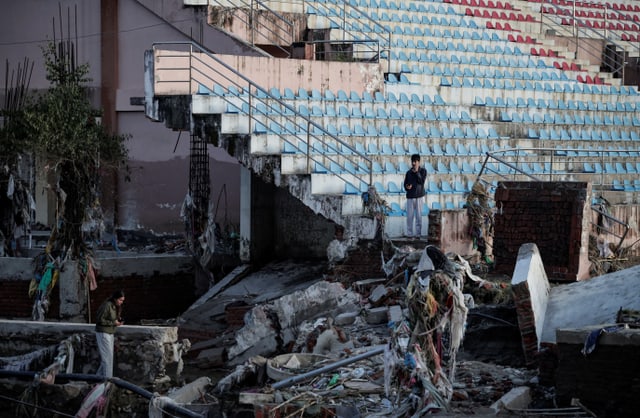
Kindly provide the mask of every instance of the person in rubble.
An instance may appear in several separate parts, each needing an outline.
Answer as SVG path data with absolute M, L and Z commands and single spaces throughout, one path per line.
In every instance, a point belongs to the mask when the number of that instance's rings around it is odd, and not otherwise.
M 413 154 L 411 157 L 411 167 L 406 173 L 404 181 L 404 186 L 406 193 L 406 237 L 411 238 L 415 237 L 420 238 L 422 231 L 422 211 L 423 199 L 425 195 L 425 191 L 424 186 L 427 174 L 426 169 L 420 166 L 420 154 Z
M 113 377 L 114 343 L 114 335 L 117 327 L 123 325 L 124 322 L 121 317 L 122 307 L 125 300 L 125 295 L 123 290 L 117 290 L 106 300 L 102 304 L 98 309 L 96 317 L 96 339 L 101 361 L 97 374 L 103 376 L 108 379 Z
M 335 225 L 334 234 L 334 239 L 332 240 L 327 248 L 327 257 L 331 265 L 343 260 L 346 256 L 348 245 L 345 241 L 344 234 L 344 227 L 340 225 Z

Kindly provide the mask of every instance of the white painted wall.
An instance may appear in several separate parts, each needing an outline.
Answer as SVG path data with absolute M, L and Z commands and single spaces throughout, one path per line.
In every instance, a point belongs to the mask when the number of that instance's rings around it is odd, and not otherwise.
M 540 346 L 550 290 L 550 285 L 544 267 L 537 245 L 533 243 L 527 243 L 520 247 L 512 279 L 513 286 L 526 282 L 529 290 L 532 310 L 535 320 L 536 334 L 539 348 Z

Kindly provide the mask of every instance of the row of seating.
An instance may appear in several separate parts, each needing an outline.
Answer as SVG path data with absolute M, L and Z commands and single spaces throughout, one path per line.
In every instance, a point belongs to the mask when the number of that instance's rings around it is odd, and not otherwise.
M 640 31 L 640 25 L 623 23 L 619 22 L 618 23 L 610 22 L 587 20 L 581 20 L 569 18 L 561 18 L 561 25 L 566 26 L 573 26 L 575 25 L 583 27 L 587 27 L 595 29 L 605 29 L 613 31 L 624 31 L 629 32 L 631 31 L 636 32 Z
M 484 98 L 476 97 L 473 104 L 480 106 L 518 108 L 529 108 L 559 110 L 587 111 L 596 112 L 634 112 L 640 109 L 640 104 L 634 101 L 619 99 L 614 102 L 608 101 L 562 100 L 527 97 L 510 98 L 494 97 L 488 96 Z
M 440 175 L 449 175 L 454 176 L 467 175 L 478 173 L 482 168 L 482 163 L 478 162 L 473 162 L 473 166 L 465 160 L 461 162 L 461 166 L 455 161 L 445 162 L 439 159 L 434 167 L 426 158 L 422 165 L 429 176 Z M 368 168 L 363 162 L 357 166 L 349 161 L 339 162 L 334 160 L 330 160 L 324 165 L 318 162 L 314 165 L 314 172 L 319 173 L 331 172 L 338 174 L 351 174 L 355 175 L 368 174 Z M 409 168 L 399 166 L 396 170 L 388 165 L 394 165 L 390 162 L 386 162 L 384 168 L 376 161 L 374 161 L 372 171 L 374 176 L 385 178 L 386 174 L 396 179 L 403 177 Z M 506 174 L 513 172 L 513 168 L 503 163 L 495 164 L 491 163 L 488 168 L 502 174 Z M 379 191 L 397 192 L 401 189 L 395 181 L 391 180 L 386 184 L 393 184 L 396 186 L 386 187 L 376 187 Z M 543 173 L 543 169 L 540 169 L 539 173 Z M 533 163 L 532 165 L 540 165 L 537 163 Z M 435 191 L 439 189 L 432 187 Z M 447 191 L 447 188 L 441 188 Z M 534 171 L 539 169 L 536 167 Z
M 481 18 L 486 18 L 503 20 L 523 22 L 536 22 L 535 17 L 529 14 L 517 13 L 512 12 L 508 13 L 504 12 L 499 12 L 495 10 L 491 11 L 485 9 L 481 10 L 477 8 L 472 9 L 470 8 L 466 8 L 464 14 L 467 16 L 471 16 Z
M 621 98 L 614 101 L 596 100 L 561 100 L 529 97 L 507 98 L 488 96 L 484 98 L 476 97 L 474 102 L 475 106 L 485 106 L 569 110 L 611 112 L 631 112 L 640 111 L 640 104 L 637 99 L 638 91 L 632 86 L 620 86 L 620 92 L 625 96 L 630 96 L 626 100 Z M 436 94 L 432 96 L 428 94 L 419 95 L 415 93 L 409 94 L 402 92 L 397 95 L 392 92 L 385 94 L 376 91 L 372 96 L 369 92 L 360 93 L 351 90 L 348 94 L 342 90 L 332 91 L 328 89 L 323 93 L 316 89 L 312 89 L 310 93 L 301 88 L 295 93 L 287 87 L 281 92 L 276 88 L 271 88 L 268 93 L 273 97 L 284 100 L 285 102 L 298 101 L 348 102 L 364 104 L 404 104 L 433 106 L 431 105 L 442 106 L 446 104 L 440 95 Z M 240 91 L 232 85 L 226 89 L 216 84 L 211 91 L 204 86 L 199 86 L 198 94 L 214 94 L 220 96 L 238 97 L 242 95 L 247 95 L 246 91 Z M 261 99 L 267 99 L 267 93 L 262 91 L 255 91 L 256 96 Z M 360 109 L 364 113 L 366 109 Z
M 472 118 L 466 110 L 447 111 L 439 107 L 447 105 L 440 95 L 424 95 L 400 93 L 397 97 L 393 92 L 388 92 L 386 96 L 379 92 L 372 96 L 366 92 L 362 96 L 352 90 L 349 95 L 340 89 L 335 93 L 327 89 L 324 95 L 313 89 L 310 96 L 306 90 L 300 89 L 296 95 L 291 89 L 285 88 L 282 95 L 278 89 L 272 88 L 269 93 L 274 97 L 282 100 L 304 116 L 320 116 L 374 119 L 410 119 L 436 121 L 473 122 Z M 632 101 L 598 101 L 539 99 L 519 97 L 517 99 L 487 96 L 484 98 L 476 97 L 473 105 L 480 106 L 574 111 L 571 113 L 559 113 L 553 119 L 553 123 L 599 125 L 638 126 L 639 118 L 634 115 L 600 115 L 595 112 L 604 112 L 633 113 L 640 109 L 640 105 Z M 501 112 L 502 121 L 512 121 L 530 123 L 550 123 L 550 117 L 543 112 L 542 119 L 534 114 L 511 112 Z M 281 106 L 276 102 L 269 103 L 261 101 L 254 104 L 254 111 L 263 114 L 293 114 L 293 110 Z M 201 85 L 198 93 L 232 97 L 238 97 L 248 94 L 231 87 L 226 91 L 217 84 L 212 92 Z M 242 111 L 248 114 L 248 109 L 239 109 L 230 104 L 229 112 Z M 263 91 L 256 95 L 263 100 L 268 97 Z M 345 102 L 345 105 L 333 106 L 333 102 Z M 412 110 L 410 106 L 419 106 Z
M 493 2 L 492 0 L 487 0 L 485 3 L 485 0 L 443 0 L 444 3 L 448 3 L 460 5 L 465 6 L 469 6 L 483 8 L 487 8 L 503 10 L 517 10 L 511 4 L 506 1 L 503 3 L 500 1 Z
M 298 106 L 298 110 L 305 115 L 317 116 L 320 111 L 347 117 L 347 110 L 351 117 L 359 117 L 372 118 L 381 117 L 385 119 L 394 118 L 394 110 L 387 107 L 394 105 L 440 106 L 447 105 L 440 95 L 427 95 L 409 94 L 402 92 L 397 95 L 389 91 L 386 96 L 377 91 L 373 96 L 366 92 L 362 94 L 352 91 L 348 94 L 342 90 L 335 92 L 327 89 L 324 94 L 314 88 L 310 93 L 301 88 L 297 93 L 286 87 L 282 93 L 275 87 L 268 92 L 273 97 L 283 100 L 293 106 Z M 519 97 L 518 99 L 486 96 L 485 98 L 475 97 L 474 105 L 482 106 L 562 110 L 600 112 L 634 112 L 640 110 L 640 103 L 630 100 L 602 101 L 539 99 Z M 405 114 L 408 109 L 402 109 L 402 114 L 398 114 L 399 118 L 411 117 L 428 120 L 444 120 L 443 115 L 454 121 L 460 120 L 466 122 L 471 121 L 467 111 L 445 112 L 443 110 L 418 108 L 410 115 Z M 227 90 L 216 84 L 212 91 L 203 86 L 199 86 L 199 94 L 213 94 L 221 96 L 236 97 L 247 94 L 246 90 L 242 92 L 230 85 Z M 263 103 L 255 105 L 259 111 L 266 114 L 275 114 L 287 111 L 274 104 L 267 106 Z M 608 117 L 613 125 L 619 125 L 622 117 L 622 125 L 629 125 L 624 119 L 627 115 L 603 115 L 602 124 L 608 124 Z M 590 115 L 573 115 L 574 123 L 580 124 L 581 116 L 585 119 L 585 124 L 600 124 L 598 116 L 593 114 L 593 123 L 589 123 Z M 336 109 L 326 103 L 347 102 L 362 105 L 357 109 L 351 105 L 350 109 Z M 268 97 L 265 92 L 257 91 L 257 97 L 264 100 Z M 318 104 L 307 107 L 304 102 L 318 101 Z M 637 118 L 633 118 L 632 126 L 637 126 Z M 321 102 L 326 105 L 315 110 L 312 106 L 321 106 Z M 564 121 L 571 116 L 562 115 Z M 635 100 L 636 93 L 631 95 Z M 396 114 L 401 111 L 396 109 Z
M 456 12 L 452 6 L 444 6 L 442 3 L 437 6 L 433 5 L 426 5 L 424 12 L 411 13 L 407 11 L 397 13 L 385 11 L 390 9 L 377 9 L 374 18 L 373 11 L 369 14 L 371 18 L 378 21 L 393 22 L 419 23 L 446 26 L 461 26 L 465 24 L 452 16 L 461 16 L 464 14 Z M 329 6 L 318 2 L 307 2 L 306 7 L 306 13 L 310 15 L 314 15 L 344 18 L 346 16 L 343 5 L 336 7 Z M 348 15 L 355 19 L 360 18 L 361 14 L 356 10 L 350 10 Z M 421 14 L 422 18 L 416 21 L 412 19 Z
M 487 21 L 486 23 L 486 27 L 487 29 L 496 30 L 502 30 L 512 32 L 520 32 L 520 30 L 516 29 L 511 26 L 509 22 L 507 22 L 503 24 L 500 22 Z
M 392 40 L 392 44 L 399 47 L 404 47 L 427 48 L 423 38 L 434 38 L 435 40 L 444 39 L 458 39 L 475 41 L 494 42 L 502 42 L 503 40 L 496 32 L 490 33 L 480 30 L 472 30 L 444 29 L 424 27 L 417 27 L 412 29 L 412 33 L 408 36 L 420 37 L 417 39 L 396 39 Z M 355 22 L 351 22 L 351 29 L 359 28 Z M 527 44 L 526 38 L 522 38 Z M 517 35 L 514 39 L 518 40 Z M 404 35 L 404 28 L 402 30 Z
M 618 13 L 616 12 L 640 12 L 640 6 L 637 5 L 633 6 L 622 3 L 613 3 L 612 7 L 605 7 L 604 5 L 593 2 L 577 2 L 574 4 L 560 4 L 554 1 L 550 1 L 552 5 L 569 7 L 566 9 L 562 9 L 558 7 L 555 8 L 550 6 L 546 6 L 552 9 L 569 10 L 569 9 L 578 11 L 584 13 L 595 13 L 599 19 L 607 18 L 608 19 L 631 19 L 632 14 Z M 605 10 L 605 12 L 593 12 L 593 9 L 600 10 Z
M 439 183 L 434 180 L 428 180 L 425 189 L 426 193 L 433 194 L 466 193 L 470 191 L 473 184 L 472 180 L 467 181 L 466 183 L 460 180 L 456 180 L 452 183 L 447 180 L 441 180 Z M 375 182 L 374 186 L 378 192 L 392 194 L 404 194 L 405 190 L 399 182 L 389 181 L 386 186 L 379 182 Z
M 433 125 L 422 124 L 414 128 L 411 124 L 395 125 L 389 126 L 383 123 L 369 123 L 365 125 L 354 123 L 353 127 L 345 123 L 339 126 L 329 123 L 324 126 L 325 131 L 335 136 L 352 137 L 364 137 L 425 138 L 438 139 L 442 138 L 492 140 L 507 138 L 499 135 L 493 127 L 486 128 L 479 126 L 469 126 L 465 127 L 457 126 L 450 128 L 445 125 L 440 127 Z M 254 133 L 269 133 L 281 135 L 291 134 L 292 135 L 305 134 L 309 131 L 307 125 L 304 121 L 298 126 L 290 121 L 283 123 L 271 120 L 268 127 L 261 123 L 256 123 Z M 318 128 L 311 125 L 310 132 L 314 135 L 320 135 L 324 133 Z
M 374 20 L 378 22 L 407 23 L 411 23 L 427 25 L 429 24 L 437 26 L 449 26 L 456 27 L 464 25 L 463 21 L 457 19 L 454 17 L 460 15 L 449 6 L 449 10 L 444 10 L 444 6 L 440 5 L 437 11 L 434 5 L 430 5 L 429 8 L 434 9 L 424 14 L 416 13 L 404 13 L 400 14 L 394 13 L 389 14 L 384 11 L 371 11 L 369 15 Z M 357 18 L 361 17 L 353 13 L 350 17 Z M 446 19 L 443 24 L 443 19 Z
M 515 168 L 523 173 L 538 175 L 569 171 L 568 169 L 562 170 L 557 163 L 552 167 L 551 162 L 531 161 L 520 160 L 507 163 L 501 163 L 487 162 L 484 169 L 494 173 L 505 174 L 512 174 L 516 172 Z M 595 161 L 579 161 L 568 165 L 571 171 L 578 173 L 587 173 L 629 175 L 640 173 L 640 162 L 623 162 L 609 161 L 605 162 Z M 429 176 L 442 175 L 452 175 L 454 179 L 459 175 L 478 174 L 483 168 L 483 163 L 478 161 L 470 163 L 467 159 L 446 161 L 438 160 L 435 166 L 426 157 L 422 164 Z M 376 176 L 380 175 L 403 176 L 410 168 L 402 161 L 396 166 L 390 161 L 383 162 L 373 161 L 372 173 Z M 368 169 L 363 162 L 357 167 L 347 160 L 341 165 L 335 161 L 330 161 L 329 165 L 332 172 L 339 173 L 364 174 L 368 173 Z M 378 190 L 392 192 L 397 191 L 401 187 L 379 187 L 375 186 Z M 316 165 L 316 172 L 323 172 L 321 165 Z M 556 155 L 561 155 L 563 150 L 559 147 Z M 437 191 L 438 189 L 430 184 L 428 188 Z M 448 187 L 439 187 L 440 190 L 449 191 Z M 572 156 L 578 156 L 577 152 L 573 151 Z M 531 158 L 540 158 L 536 155 Z M 581 152 L 586 155 L 588 151 Z M 639 153 L 635 152 L 636 158 Z M 396 183 L 392 181 L 388 183 Z
M 447 200 L 443 205 L 438 201 L 434 201 L 431 205 L 431 209 L 427 204 L 423 204 L 422 209 L 422 216 L 427 216 L 431 210 L 441 210 L 445 209 L 447 210 L 462 209 L 465 207 L 466 201 L 462 200 L 456 205 L 453 201 Z M 389 212 L 386 214 L 391 217 L 401 216 L 405 216 L 406 214 L 405 210 L 396 202 L 391 202 Z
M 507 40 L 510 42 L 522 43 L 527 44 L 537 44 L 537 41 L 530 36 L 531 35 L 527 35 L 523 36 L 519 34 L 516 35 L 510 34 L 507 35 Z
M 603 20 L 624 20 L 633 21 L 637 22 L 640 21 L 640 16 L 636 15 L 616 13 L 608 13 L 596 12 L 589 10 L 582 10 L 576 9 L 574 13 L 572 10 L 566 9 L 556 9 L 552 7 L 548 7 L 542 6 L 542 13 L 549 14 L 554 14 L 570 16 L 573 15 L 577 17 L 583 18 Z
M 485 45 L 481 43 L 472 44 L 459 42 L 454 44 L 452 41 L 437 41 L 427 40 L 426 44 L 421 40 L 417 41 L 415 47 L 408 46 L 403 41 L 397 40 L 394 46 L 406 49 L 424 49 L 428 51 L 451 51 L 467 53 L 486 54 L 493 54 L 509 56 L 524 56 L 528 55 L 541 56 L 540 54 L 533 54 L 529 52 L 524 52 L 517 46 L 511 47 L 508 42 L 504 42 L 502 46 L 496 42 Z M 401 50 L 396 52 L 400 60 L 408 60 L 406 51 Z M 416 54 L 417 57 L 420 51 L 410 51 Z
M 622 117 L 618 115 L 611 117 L 608 113 L 601 116 L 597 113 L 592 116 L 589 112 L 585 114 L 570 112 L 536 113 L 501 111 L 500 121 L 507 122 L 534 124 L 586 125 L 603 126 L 623 126 L 632 127 L 630 126 L 640 127 L 640 118 L 632 114 L 634 116 L 626 116 Z
M 626 4 L 622 2 L 618 2 L 610 3 L 612 2 L 584 1 L 564 0 L 550 0 L 551 3 L 560 6 L 585 8 L 606 9 L 604 8 L 615 10 L 640 12 L 640 5 L 636 5 Z M 529 2 L 540 3 L 550 1 L 548 0 L 528 0 Z
M 586 141 L 640 141 L 640 137 L 636 131 L 616 130 L 590 129 L 564 129 L 544 128 L 540 129 L 532 128 L 528 128 L 528 138 L 544 140 L 573 141 L 579 140 Z
M 411 12 L 432 13 L 432 10 L 431 6 L 437 7 L 437 10 L 441 10 L 440 6 L 444 6 L 440 0 L 427 0 L 419 2 L 415 2 L 397 1 L 399 2 L 380 0 L 349 0 L 349 4 L 356 7 L 363 8 L 395 10 L 402 10 Z M 344 0 L 325 0 L 328 2 L 338 5 L 344 4 Z M 428 3 L 434 3 L 438 5 L 436 6 Z
M 555 68 L 567 71 L 581 71 L 579 67 L 572 67 L 566 62 L 566 68 L 563 62 L 554 61 L 548 64 L 544 59 L 524 55 L 519 57 L 515 56 L 499 56 L 495 54 L 488 56 L 486 54 L 470 55 L 459 55 L 454 53 L 450 54 L 441 51 L 440 53 L 419 53 L 419 61 L 425 62 L 446 64 L 453 65 L 466 64 L 478 66 L 503 67 L 506 68 L 533 68 L 542 69 Z M 380 57 L 387 59 L 398 60 L 398 55 L 393 51 L 390 53 L 384 50 Z M 406 64 L 411 64 L 410 60 L 413 56 L 409 56 Z
M 593 163 L 589 162 L 584 162 L 584 171 L 587 172 L 599 174 L 603 173 L 608 174 L 634 174 L 638 173 L 640 168 L 640 164 L 616 162 L 607 162 L 603 164 L 596 162 Z
M 626 86 L 603 85 L 566 82 L 549 82 L 512 79 L 488 78 L 472 77 L 474 78 L 458 77 L 441 77 L 439 85 L 447 87 L 468 88 L 496 89 L 501 90 L 512 90 L 535 91 L 549 93 L 564 93 L 594 95 L 604 95 L 625 96 L 638 95 L 638 91 L 634 88 L 630 88 Z
M 286 101 L 297 100 L 301 101 L 336 102 L 347 102 L 369 104 L 377 103 L 382 104 L 398 104 L 433 105 L 440 106 L 446 104 L 440 95 L 436 94 L 432 96 L 428 94 L 419 95 L 414 93 L 410 95 L 402 92 L 397 95 L 392 92 L 388 92 L 385 96 L 382 92 L 377 91 L 372 95 L 366 91 L 361 94 L 351 90 L 348 96 L 343 90 L 339 90 L 335 93 L 328 89 L 323 93 L 316 89 L 312 89 L 310 93 L 303 89 L 299 89 L 297 95 L 290 89 L 286 87 L 282 93 L 276 88 L 271 88 L 268 94 L 277 99 L 282 99 Z M 257 91 L 256 96 L 261 99 L 265 99 L 269 96 L 263 91 Z M 218 86 L 214 89 L 218 95 L 225 95 L 224 89 Z M 238 96 L 237 91 L 229 94 L 233 96 Z
M 503 70 L 499 68 L 491 67 L 482 67 L 469 65 L 449 66 L 436 65 L 432 66 L 425 65 L 421 67 L 416 64 L 411 67 L 407 67 L 401 66 L 401 71 L 409 73 L 442 76 L 469 77 L 503 79 L 516 79 L 534 81 L 568 81 L 572 80 L 565 72 L 553 69 L 546 69 L 542 70 L 532 69 L 525 69 Z
M 366 106 L 362 108 L 356 105 L 348 107 L 344 105 L 340 105 L 337 109 L 332 104 L 325 104 L 324 106 L 314 105 L 308 107 L 304 104 L 299 104 L 297 108 L 298 112 L 303 116 L 319 118 L 325 117 L 332 118 L 342 118 L 357 121 L 363 119 L 421 121 L 464 122 L 474 122 L 467 110 L 458 111 L 457 109 L 446 110 L 442 107 L 434 110 L 427 108 L 423 110 L 418 107 L 404 106 L 401 108 L 389 104 L 382 106 Z M 287 114 L 277 103 L 268 105 L 259 102 L 256 106 L 255 112 L 262 114 L 270 114 L 274 115 Z M 240 110 L 236 109 L 230 112 L 237 112 Z

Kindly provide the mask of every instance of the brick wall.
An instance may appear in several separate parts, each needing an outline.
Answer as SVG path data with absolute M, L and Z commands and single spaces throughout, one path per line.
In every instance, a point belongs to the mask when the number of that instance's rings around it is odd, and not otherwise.
M 638 417 L 638 394 L 640 394 L 640 338 L 627 338 L 631 335 L 618 335 L 624 339 L 624 342 L 611 344 L 607 341 L 618 337 L 613 333 L 602 336 L 594 352 L 585 357 L 581 352 L 583 342 L 558 342 L 558 368 L 555 374 L 556 382 L 556 397 L 560 406 L 567 406 L 572 398 L 578 398 L 586 406 L 599 416 L 605 417 Z M 624 333 L 640 333 L 640 330 L 629 330 Z
M 0 318 L 15 319 L 27 319 L 31 318 L 31 314 L 34 302 L 34 299 L 28 296 L 30 280 L 0 280 L 0 295 L 2 303 L 0 303 Z M 59 290 L 57 286 L 53 288 L 50 300 L 51 303 L 47 317 L 59 318 Z
M 126 323 L 131 324 L 140 320 L 167 319 L 175 318 L 185 311 L 196 299 L 193 274 L 178 274 L 174 275 L 160 275 L 147 277 L 133 276 L 118 278 L 108 278 L 98 279 L 98 288 L 90 293 L 90 310 L 94 321 L 96 311 L 101 303 L 110 296 L 116 289 L 123 289 L 126 295 L 122 314 Z
M 188 274 L 167 276 L 162 275 L 147 277 L 133 276 L 117 278 L 98 278 L 98 288 L 90 293 L 90 308 L 92 322 L 95 318 L 95 313 L 99 305 L 117 289 L 123 289 L 126 295 L 123 316 L 128 323 L 138 322 L 142 319 L 168 319 L 175 318 L 183 312 L 196 300 L 193 276 Z M 0 318 L 25 319 L 30 319 L 34 300 L 28 296 L 29 280 L 0 280 L 0 293 L 3 303 L 0 304 Z M 51 304 L 45 319 L 59 319 L 59 290 L 60 282 L 53 288 L 50 299 Z
M 382 260 L 381 255 L 382 247 L 379 241 L 360 240 L 358 244 L 358 248 L 353 250 L 349 251 L 347 258 L 333 269 L 333 274 L 337 276 L 347 276 L 350 282 L 366 279 L 386 277 L 382 267 Z M 385 260 L 387 260 L 393 255 L 386 251 L 385 254 Z
M 533 309 L 531 302 L 531 298 L 527 280 L 516 285 L 512 286 L 517 315 L 518 325 L 519 326 L 525 360 L 527 366 L 534 366 L 536 363 L 536 357 L 538 350 L 538 340 L 536 332 L 536 327 Z
M 501 182 L 495 194 L 496 205 L 498 210 L 495 216 L 494 252 L 496 272 L 512 274 L 520 246 L 525 243 L 532 242 L 538 246 L 549 280 L 574 282 L 581 274 L 581 257 L 586 257 L 587 251 L 581 252 L 581 247 L 588 242 L 589 229 L 584 227 L 585 220 L 585 211 L 589 204 L 590 188 L 589 183 L 577 182 Z

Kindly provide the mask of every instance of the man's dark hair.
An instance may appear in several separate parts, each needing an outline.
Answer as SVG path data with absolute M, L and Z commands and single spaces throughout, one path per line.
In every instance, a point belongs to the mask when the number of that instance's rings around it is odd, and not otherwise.
M 411 162 L 418 161 L 420 161 L 420 155 L 418 154 L 413 154 L 411 157 Z

